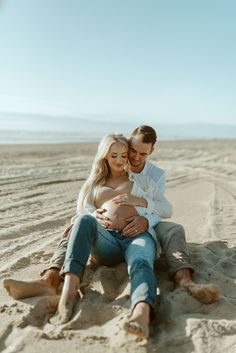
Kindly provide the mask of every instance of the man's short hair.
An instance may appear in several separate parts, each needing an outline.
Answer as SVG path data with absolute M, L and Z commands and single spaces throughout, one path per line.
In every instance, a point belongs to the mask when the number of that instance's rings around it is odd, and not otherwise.
M 133 131 L 131 134 L 130 138 L 135 137 L 140 137 L 143 143 L 152 143 L 153 146 L 156 142 L 157 138 L 156 130 L 151 127 L 146 125 L 142 125 L 133 130 Z

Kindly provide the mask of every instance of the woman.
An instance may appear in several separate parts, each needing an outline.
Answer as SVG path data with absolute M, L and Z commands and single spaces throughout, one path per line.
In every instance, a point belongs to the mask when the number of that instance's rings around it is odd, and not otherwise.
M 126 218 L 139 214 L 143 215 L 154 211 L 146 208 L 153 196 L 158 200 L 158 191 L 155 183 L 146 177 L 131 173 L 128 169 L 128 140 L 122 135 L 111 134 L 104 137 L 100 142 L 90 175 L 80 191 L 77 210 L 79 215 L 74 218 L 74 223 L 69 240 L 63 271 L 65 278 L 63 289 L 58 308 L 60 323 L 66 323 L 71 317 L 73 308 L 76 301 L 77 293 L 90 252 L 103 265 L 112 266 L 124 261 L 127 263 L 131 284 L 131 315 L 125 326 L 126 330 L 143 338 L 148 336 L 148 326 L 150 322 L 150 315 L 153 310 L 156 296 L 156 279 L 153 269 L 158 245 L 153 228 L 149 228 L 147 232 L 140 234 L 133 238 L 124 236 L 121 231 L 127 223 Z M 98 207 L 108 209 L 106 229 L 101 225 L 93 215 Z M 159 212 L 159 216 L 167 216 L 171 211 L 171 206 L 163 196 L 159 200 Z

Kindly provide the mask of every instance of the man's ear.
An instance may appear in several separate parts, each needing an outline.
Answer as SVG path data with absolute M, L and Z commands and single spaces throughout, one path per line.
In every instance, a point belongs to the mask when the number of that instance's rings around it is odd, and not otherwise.
M 155 148 L 155 143 L 152 147 L 149 155 L 151 155 Z

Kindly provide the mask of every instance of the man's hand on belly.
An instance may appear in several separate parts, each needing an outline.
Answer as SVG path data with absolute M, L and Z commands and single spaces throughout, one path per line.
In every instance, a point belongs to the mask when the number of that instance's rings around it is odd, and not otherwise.
M 73 225 L 73 224 L 69 225 L 64 231 L 63 236 L 66 237 L 70 238 L 68 237 L 70 236 Z
M 135 216 L 128 218 L 125 220 L 130 222 L 129 223 L 128 225 L 124 227 L 122 232 L 125 236 L 129 237 L 133 237 L 146 231 L 147 231 L 148 227 L 148 220 L 143 216 Z

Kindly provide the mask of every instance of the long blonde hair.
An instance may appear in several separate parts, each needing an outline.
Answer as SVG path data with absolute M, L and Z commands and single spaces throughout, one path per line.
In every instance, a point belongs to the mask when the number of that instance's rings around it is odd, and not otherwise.
M 94 205 L 94 201 L 98 187 L 105 184 L 106 179 L 109 174 L 109 167 L 107 162 L 106 157 L 112 144 L 118 142 L 123 143 L 127 150 L 127 152 L 129 147 L 127 138 L 121 134 L 115 134 L 111 134 L 105 135 L 102 139 L 99 144 L 98 149 L 93 162 L 89 177 L 88 178 L 80 190 L 77 202 L 77 211 L 83 213 L 84 211 L 84 206 L 86 202 L 93 203 Z

